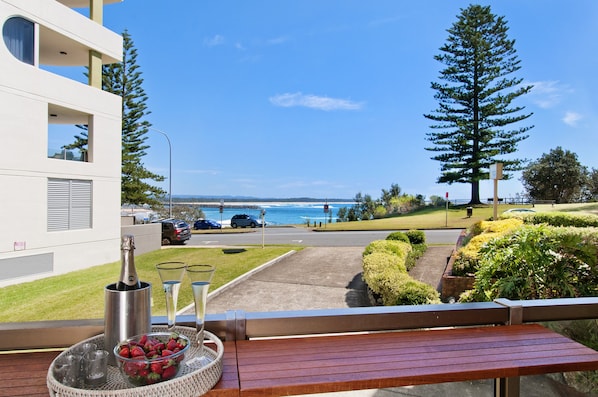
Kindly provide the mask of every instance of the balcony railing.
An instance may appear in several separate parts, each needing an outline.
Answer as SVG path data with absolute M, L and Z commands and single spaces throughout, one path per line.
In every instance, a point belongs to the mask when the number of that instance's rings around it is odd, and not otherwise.
M 58 159 L 65 160 L 74 161 L 87 162 L 87 151 L 76 149 L 48 149 L 48 158 Z
M 444 305 L 398 306 L 316 310 L 265 312 L 249 312 L 234 310 L 206 316 L 206 328 L 226 341 L 267 337 L 342 333 L 370 332 L 427 328 L 452 327 L 559 321 L 598 318 L 598 297 L 521 301 L 501 299 L 493 302 Z M 103 319 L 87 320 L 66 320 L 13 323 L 0 323 L 0 351 L 8 351 L 26 349 L 65 348 L 85 339 L 103 333 Z M 191 315 L 177 316 L 177 324 L 195 327 L 195 318 Z M 152 319 L 154 324 L 166 324 L 166 317 L 156 316 Z

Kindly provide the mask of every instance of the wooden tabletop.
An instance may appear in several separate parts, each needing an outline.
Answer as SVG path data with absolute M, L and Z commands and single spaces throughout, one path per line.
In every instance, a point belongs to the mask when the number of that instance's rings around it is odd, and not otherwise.
M 538 325 L 519 325 L 356 334 L 330 336 L 231 341 L 224 342 L 223 377 L 205 397 L 261 397 L 367 389 L 494 378 L 504 378 L 547 373 L 590 370 L 598 370 L 598 352 Z M 47 396 L 46 375 L 51 362 L 59 353 L 55 351 L 0 354 L 0 396 Z
M 481 379 L 511 377 L 544 373 L 598 369 L 598 352 L 591 349 L 538 325 L 514 325 L 510 326 L 466 328 L 317 337 L 242 341 L 237 341 L 237 350 L 241 396 L 275 396 L 377 388 Z

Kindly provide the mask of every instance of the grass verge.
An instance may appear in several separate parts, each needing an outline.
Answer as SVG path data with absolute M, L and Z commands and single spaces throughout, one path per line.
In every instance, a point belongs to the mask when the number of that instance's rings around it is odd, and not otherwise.
M 120 261 L 39 280 L 6 287 L 0 289 L 0 322 L 13 322 L 104 318 L 104 287 L 117 281 L 120 271 Z M 178 261 L 190 264 L 214 264 L 216 269 L 210 290 L 212 291 L 245 273 L 292 250 L 302 250 L 302 246 L 285 246 L 248 247 L 236 250 L 230 250 L 219 248 L 195 248 L 187 247 L 163 249 L 136 256 L 135 261 L 140 280 L 152 283 L 152 315 L 166 315 L 165 300 L 158 273 L 154 268 L 157 263 L 169 261 Z M 185 279 L 179 292 L 178 309 L 194 302 L 189 281 Z

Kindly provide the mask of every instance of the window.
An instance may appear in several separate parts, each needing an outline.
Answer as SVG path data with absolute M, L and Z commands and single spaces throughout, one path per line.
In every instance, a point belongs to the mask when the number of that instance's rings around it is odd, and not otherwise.
M 47 154 L 48 158 L 86 162 L 90 162 L 93 156 L 90 150 L 93 146 L 94 133 L 93 115 L 70 108 L 57 105 L 53 103 L 48 103 L 48 145 Z
M 3 27 L 3 36 L 4 42 L 10 52 L 18 59 L 30 65 L 34 65 L 34 23 L 23 18 L 17 17 L 12 17 L 6 21 Z
M 83 229 L 91 228 L 92 224 L 92 182 L 84 180 L 52 179 L 48 179 L 48 221 L 47 223 L 48 231 L 57 231 Z
M 88 131 L 77 127 L 76 125 L 66 124 L 48 124 L 48 150 L 47 152 L 48 158 L 66 160 L 88 162 Z

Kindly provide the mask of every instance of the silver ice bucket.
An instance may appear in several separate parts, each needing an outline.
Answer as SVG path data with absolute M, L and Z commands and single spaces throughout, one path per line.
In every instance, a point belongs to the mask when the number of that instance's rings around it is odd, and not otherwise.
M 146 282 L 141 281 L 141 289 L 126 291 L 119 291 L 116 287 L 116 282 L 105 287 L 104 342 L 104 349 L 110 353 L 109 360 L 109 364 L 116 365 L 113 349 L 120 341 L 139 334 L 148 333 L 151 331 L 151 284 Z

